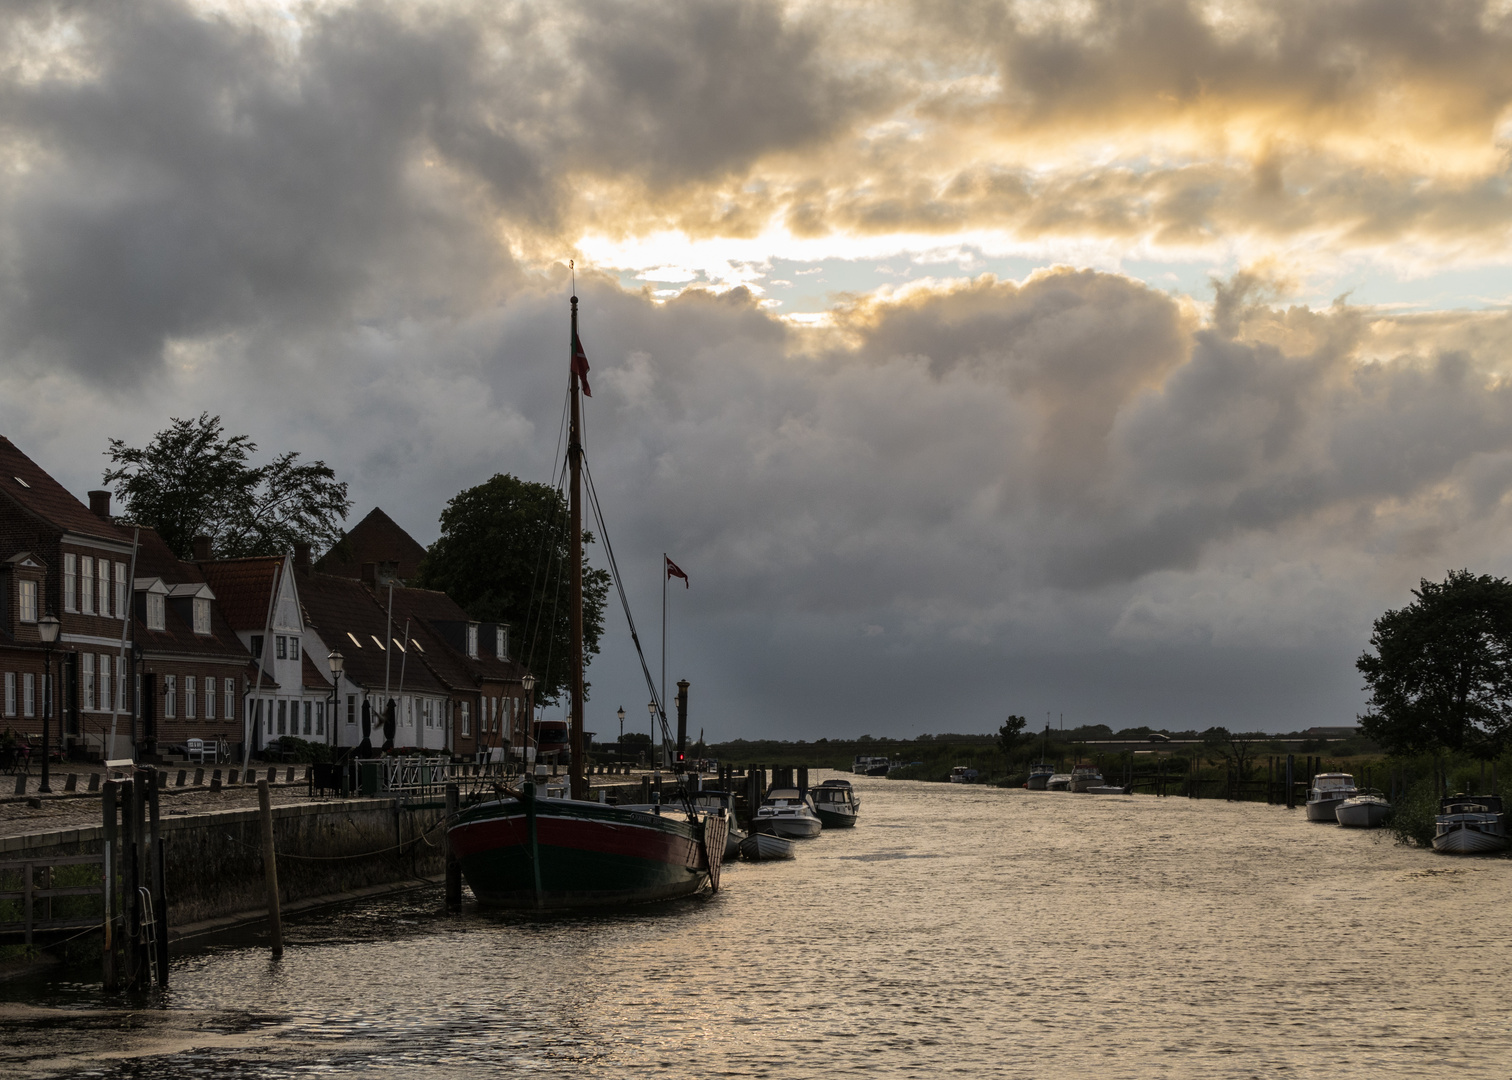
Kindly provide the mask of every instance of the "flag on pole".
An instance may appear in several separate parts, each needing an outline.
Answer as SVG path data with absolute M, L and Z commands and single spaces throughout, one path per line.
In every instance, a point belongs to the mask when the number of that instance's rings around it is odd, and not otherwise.
M 573 348 L 571 366 L 572 371 L 577 375 L 581 382 L 584 395 L 591 397 L 591 391 L 589 387 L 588 378 L 589 365 L 579 337 L 574 332 L 573 339 Z
M 683 579 L 685 583 L 685 589 L 690 586 L 688 575 L 677 566 L 671 559 L 664 556 L 666 564 L 666 574 L 668 579 L 675 577 Z

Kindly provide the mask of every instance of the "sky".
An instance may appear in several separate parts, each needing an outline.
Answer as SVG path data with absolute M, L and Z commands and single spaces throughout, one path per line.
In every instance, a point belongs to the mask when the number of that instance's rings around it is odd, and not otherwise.
M 499 472 L 551 482 L 567 376 L 572 260 L 593 390 L 584 421 L 589 461 L 652 670 L 660 672 L 663 552 L 689 573 L 668 592 L 667 679 L 691 681 L 691 725 L 711 739 L 853 737 L 995 730 L 1011 712 L 1041 723 L 1275 730 L 1351 724 L 1366 705 L 1354 659 L 1369 646 L 1372 620 L 1451 568 L 1512 574 L 1512 384 L 1507 380 L 1512 280 L 1512 3 L 1491 2 L 1096 0 L 691 0 L 84 4 L 11 0 L 0 22 L 0 430 L 79 495 L 99 484 L 110 436 L 138 446 L 173 418 L 210 412 L 263 448 L 325 460 L 350 484 L 354 523 L 376 504 L 428 544 L 448 497 Z M 589 729 L 646 724 L 646 690 L 617 609 L 590 675 Z

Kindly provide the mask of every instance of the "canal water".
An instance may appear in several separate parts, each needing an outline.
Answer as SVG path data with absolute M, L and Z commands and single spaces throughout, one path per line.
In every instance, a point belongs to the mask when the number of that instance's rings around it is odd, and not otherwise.
M 0 1068 L 19 1075 L 171 1078 L 462 1077 L 1302 1077 L 1453 1076 L 1460 1080 L 1505 1080 L 1512 1072 L 1512 1028 L 1504 1022 L 1512 946 L 1504 927 L 1512 860 L 1453 858 L 1396 846 L 1389 836 L 1307 823 L 1300 810 L 1171 798 L 1070 795 L 859 778 L 861 825 L 801 843 L 795 862 L 731 866 L 718 896 L 622 914 L 534 919 L 477 912 L 442 915 L 440 889 L 346 907 L 288 922 L 286 955 L 276 963 L 255 939 L 232 940 L 174 959 L 171 990 L 124 1009 L 87 984 L 0 985 L 7 1047 Z

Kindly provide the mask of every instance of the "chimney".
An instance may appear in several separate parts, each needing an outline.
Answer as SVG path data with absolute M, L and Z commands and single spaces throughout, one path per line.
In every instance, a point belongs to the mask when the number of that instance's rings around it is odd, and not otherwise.
M 376 587 L 377 583 L 377 563 L 370 561 L 362 563 L 361 568 L 361 580 L 367 584 Z
M 307 542 L 297 542 L 293 544 L 294 558 L 294 565 L 296 570 L 306 573 L 310 571 L 312 565 L 311 560 L 311 545 Z
M 212 542 L 209 536 L 201 534 L 192 537 L 192 545 L 193 561 L 198 562 L 209 561 L 212 557 Z
M 96 490 L 87 492 L 91 512 L 97 516 L 108 521 L 111 517 L 110 510 L 111 493 L 107 490 Z

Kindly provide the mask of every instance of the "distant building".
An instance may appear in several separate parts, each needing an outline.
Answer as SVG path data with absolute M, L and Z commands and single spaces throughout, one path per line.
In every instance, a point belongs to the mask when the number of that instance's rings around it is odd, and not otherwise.
M 420 563 L 427 551 L 380 508 L 376 507 L 316 562 L 315 568 L 319 573 L 361 580 L 366 575 L 363 568 L 370 563 L 386 577 L 390 576 L 405 584 L 412 584 L 418 579 Z
M 1308 738 L 1315 738 L 1336 739 L 1353 737 L 1359 734 L 1360 730 L 1358 726 L 1338 726 L 1334 727 L 1320 726 L 1306 729 L 1301 733 Z

